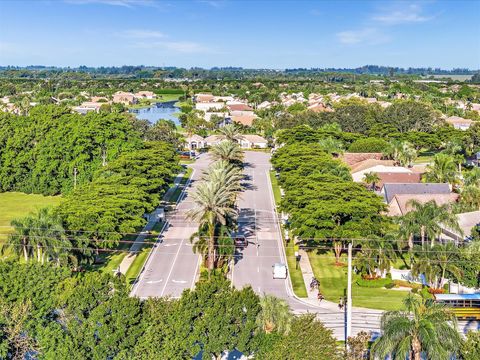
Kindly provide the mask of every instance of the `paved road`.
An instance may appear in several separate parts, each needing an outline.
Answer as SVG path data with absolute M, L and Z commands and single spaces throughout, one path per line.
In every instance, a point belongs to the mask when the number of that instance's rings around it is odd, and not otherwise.
M 330 328 L 334 331 L 335 336 L 341 340 L 344 336 L 344 312 L 339 310 L 336 304 L 325 302 L 320 303 L 299 299 L 294 296 L 290 285 L 289 280 L 273 279 L 272 272 L 272 264 L 279 262 L 286 263 L 277 217 L 274 208 L 274 200 L 269 176 L 270 164 L 270 154 L 259 152 L 247 152 L 245 154 L 246 167 L 244 171 L 247 177 L 246 188 L 242 194 L 238 204 L 239 210 L 239 231 L 246 236 L 249 244 L 245 249 L 238 249 L 235 258 L 235 264 L 231 277 L 235 286 L 239 288 L 250 285 L 259 294 L 272 294 L 286 300 L 295 313 L 315 313 Z M 352 330 L 354 334 L 361 330 L 367 330 L 378 331 L 381 311 L 367 309 L 354 309 Z
M 193 205 L 189 195 L 195 188 L 202 173 L 208 166 L 210 161 L 207 155 L 203 154 L 194 164 L 190 165 L 193 169 L 190 186 L 184 194 L 175 211 L 167 214 L 168 225 L 162 236 L 162 241 L 157 243 L 153 249 L 139 278 L 130 295 L 142 298 L 167 296 L 180 297 L 182 291 L 194 286 L 200 262 L 200 256 L 193 253 L 189 237 L 198 230 L 198 224 L 187 220 L 186 213 Z
M 244 171 L 247 176 L 245 183 L 246 188 L 239 200 L 239 229 L 247 238 L 249 245 L 244 250 L 237 250 L 234 269 L 231 275 L 234 285 L 238 288 L 250 285 L 259 294 L 273 294 L 286 300 L 295 313 L 316 313 L 318 318 L 329 328 L 333 330 L 334 335 L 340 340 L 344 340 L 344 313 L 337 308 L 336 304 L 325 302 L 318 303 L 294 297 L 288 280 L 272 279 L 272 265 L 277 262 L 286 262 L 277 219 L 274 209 L 274 201 L 269 178 L 270 162 L 270 154 L 250 151 L 245 153 L 246 166 Z M 194 286 L 199 265 L 199 256 L 193 253 L 189 238 L 197 229 L 197 225 L 187 220 L 185 214 L 192 206 L 188 193 L 195 189 L 196 182 L 210 162 L 207 155 L 202 155 L 193 165 L 192 184 L 179 204 L 175 213 L 168 215 L 170 226 L 164 233 L 163 241 L 154 248 L 137 283 L 132 291 L 132 295 L 142 298 L 166 296 L 179 297 L 183 290 Z M 362 330 L 378 333 L 381 311 L 375 310 L 354 308 L 352 316 L 352 333 L 355 334 Z M 466 328 L 478 328 L 478 322 L 466 324 L 462 322 L 460 326 L 462 330 Z

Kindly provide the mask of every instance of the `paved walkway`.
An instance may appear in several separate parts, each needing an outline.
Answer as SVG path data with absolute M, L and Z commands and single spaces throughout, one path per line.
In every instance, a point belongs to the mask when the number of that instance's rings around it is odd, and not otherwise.
M 149 235 L 145 233 L 146 234 L 139 234 L 132 245 L 127 256 L 124 257 L 119 267 L 120 272 L 125 275 L 131 265 L 135 259 L 138 253 L 142 247 L 146 238 Z M 167 190 L 162 199 L 167 202 L 171 197 L 179 185 L 185 173 L 181 173 L 175 177 L 173 185 Z M 142 231 L 143 232 L 151 231 L 155 226 L 157 222 L 158 222 L 156 218 L 152 218 L 146 224 Z M 156 208 L 153 213 L 159 210 L 161 208 Z

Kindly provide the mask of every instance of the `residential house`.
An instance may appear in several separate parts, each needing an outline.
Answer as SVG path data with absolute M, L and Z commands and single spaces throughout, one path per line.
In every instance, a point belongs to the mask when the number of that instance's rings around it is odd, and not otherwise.
M 456 116 L 452 116 L 445 119 L 445 122 L 451 125 L 456 129 L 462 130 L 466 130 L 470 128 L 470 126 L 474 124 L 474 121 L 470 120 L 471 119 L 466 119 Z
M 255 115 L 239 115 L 241 116 L 233 115 L 235 116 L 230 116 L 230 118 L 233 123 L 237 123 L 242 125 L 245 126 L 250 127 L 253 125 L 253 121 L 258 117 Z
M 258 110 L 267 109 L 269 109 L 272 105 L 272 103 L 268 101 L 263 101 L 265 102 L 260 103 L 257 107 Z
M 460 229 L 462 230 L 463 235 L 457 230 L 453 230 L 445 226 L 442 227 L 442 232 L 443 234 L 442 239 L 453 240 L 457 243 L 462 242 L 466 239 L 471 239 L 472 231 L 475 226 L 480 226 L 480 211 L 474 211 L 472 212 L 462 213 L 456 215 Z
M 450 194 L 451 192 L 449 184 L 445 183 L 394 183 L 390 184 L 385 182 L 381 190 L 381 194 L 383 195 L 386 202 L 388 204 L 390 203 L 395 195 L 399 195 L 406 194 L 410 195 L 433 194 Z
M 248 135 L 242 135 L 242 137 L 239 142 L 241 147 L 244 148 L 267 148 L 268 142 L 266 139 L 258 135 L 250 134 L 246 134 Z
M 215 101 L 214 100 L 214 96 L 211 94 L 197 94 L 193 96 L 196 103 L 201 103 L 206 102 L 206 103 Z
M 236 103 L 238 104 L 231 104 L 227 105 L 228 110 L 231 112 L 237 111 L 240 112 L 253 112 L 253 107 L 252 109 L 249 105 L 241 103 Z
M 210 147 L 216 145 L 225 139 L 224 138 L 224 137 L 220 135 L 210 135 L 204 139 L 204 143 L 205 145 Z
M 194 134 L 184 139 L 187 146 L 187 148 L 191 150 L 200 149 L 204 148 L 206 145 L 206 139 L 196 134 Z
M 341 160 L 351 167 L 363 161 L 371 159 L 377 160 L 381 160 L 384 154 L 380 153 L 353 153 L 345 152 L 340 158 Z
M 354 172 L 352 170 L 352 178 L 354 182 L 363 182 L 366 173 L 372 173 L 412 173 L 412 171 L 405 167 L 388 165 L 378 164 L 379 165 L 370 166 Z
M 140 91 L 134 94 L 136 98 L 143 99 L 154 99 L 156 98 L 156 94 L 150 91 Z
M 83 102 L 80 106 L 74 107 L 73 110 L 81 114 L 85 114 L 89 112 L 99 112 L 100 109 L 102 105 L 106 104 L 108 103 L 90 102 Z
M 378 190 L 382 188 L 385 183 L 421 183 L 421 173 L 405 172 L 376 172 L 377 177 L 378 175 L 379 181 L 375 185 Z
M 307 107 L 308 110 L 315 112 L 333 112 L 334 110 L 328 107 L 321 103 L 315 103 Z
M 200 111 L 209 112 L 211 111 L 209 110 L 220 110 L 224 108 L 225 106 L 226 105 L 222 102 L 197 102 L 195 105 L 195 109 Z
M 113 96 L 112 102 L 117 103 L 121 103 L 125 105 L 129 105 L 134 104 L 137 102 L 135 95 L 131 93 L 118 91 Z
M 446 204 L 450 204 L 454 203 L 458 201 L 459 195 L 455 193 L 450 193 L 446 194 L 398 194 L 394 195 L 392 199 L 388 204 L 388 216 L 402 216 L 413 210 L 411 204 L 410 206 L 409 201 L 415 200 L 422 204 L 424 204 L 432 200 L 439 206 Z

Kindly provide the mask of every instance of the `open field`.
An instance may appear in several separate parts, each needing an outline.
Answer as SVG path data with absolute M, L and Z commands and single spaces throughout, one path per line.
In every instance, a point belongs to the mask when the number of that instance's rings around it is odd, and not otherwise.
M 0 193 L 0 242 L 4 241 L 7 237 L 7 233 L 11 232 L 10 221 L 15 218 L 23 217 L 36 210 L 43 207 L 58 205 L 61 201 L 61 196 L 45 196 L 37 194 L 28 194 L 16 192 L 7 192 L 5 193 Z
M 341 260 L 346 265 L 342 266 L 335 265 L 335 259 L 332 251 L 325 254 L 317 254 L 314 250 L 308 253 L 315 276 L 320 282 L 321 291 L 327 300 L 338 302 L 340 298 L 346 295 L 347 279 L 347 261 L 346 256 L 342 256 Z M 352 289 L 353 306 L 376 309 L 387 310 L 396 310 L 402 308 L 402 300 L 408 293 L 408 291 L 392 290 L 381 288 L 373 288 L 361 287 L 356 284 L 357 275 L 354 275 Z
M 307 294 L 303 279 L 302 273 L 300 269 L 296 269 L 296 264 L 294 244 L 292 240 L 285 245 L 285 247 L 288 266 L 289 271 L 293 289 L 295 293 L 298 297 L 307 297 Z M 275 176 L 275 171 L 270 171 L 270 177 L 272 185 L 273 193 L 276 205 L 278 206 L 280 202 L 281 198 L 280 190 L 277 179 Z M 283 228 L 282 231 L 283 234 Z

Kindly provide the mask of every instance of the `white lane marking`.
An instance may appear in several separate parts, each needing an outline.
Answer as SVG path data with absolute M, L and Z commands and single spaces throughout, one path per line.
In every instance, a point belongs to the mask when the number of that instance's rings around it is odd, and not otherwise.
M 172 273 L 181 248 L 183 243 L 183 238 L 182 240 L 174 258 L 169 272 L 163 288 L 160 296 L 163 296 L 166 289 L 166 287 L 170 279 L 170 277 Z
M 163 279 L 159 279 L 161 280 L 153 280 L 145 282 L 148 284 L 151 284 L 158 283 L 163 281 Z
M 167 244 L 164 244 L 165 247 L 174 246 L 178 245 L 176 244 L 178 243 L 169 244 L 171 243 Z
M 258 266 L 257 268 L 257 272 L 259 273 L 260 272 L 260 268 Z
M 183 280 L 170 280 L 174 283 L 178 283 L 183 284 L 188 282 L 184 280 Z

